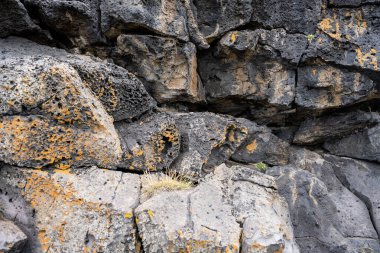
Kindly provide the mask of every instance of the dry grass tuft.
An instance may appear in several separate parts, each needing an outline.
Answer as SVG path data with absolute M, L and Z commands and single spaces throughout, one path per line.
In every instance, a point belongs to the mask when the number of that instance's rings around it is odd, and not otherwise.
M 149 198 L 157 193 L 165 191 L 187 190 L 194 187 L 194 183 L 187 177 L 176 173 L 172 171 L 165 174 L 158 174 L 160 175 L 148 173 L 145 176 L 143 190 L 143 194 Z

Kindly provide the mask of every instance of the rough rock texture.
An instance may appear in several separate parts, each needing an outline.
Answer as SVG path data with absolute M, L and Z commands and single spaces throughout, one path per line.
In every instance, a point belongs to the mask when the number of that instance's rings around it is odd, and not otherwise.
M 25 231 L 28 237 L 28 252 L 135 252 L 137 242 L 133 216 L 133 209 L 138 203 L 140 185 L 139 176 L 125 173 L 99 169 L 95 167 L 82 171 L 63 171 L 57 170 L 53 172 L 10 167 L 1 168 L 0 175 L 0 200 L 2 204 L 0 209 L 6 217 L 15 220 L 16 224 Z
M 379 252 L 380 246 L 377 233 L 371 220 L 371 216 L 364 202 L 356 195 L 344 186 L 334 171 L 334 165 L 336 162 L 331 163 L 316 153 L 306 150 L 301 149 L 294 152 L 292 159 L 293 165 L 282 167 L 277 167 L 269 170 L 269 174 L 278 176 L 277 181 L 279 194 L 287 199 L 294 228 L 295 237 L 297 242 L 300 247 L 301 252 L 353 252 Z
M 292 33 L 300 33 L 311 34 L 315 32 L 317 24 L 321 15 L 322 4 L 323 0 L 304 0 L 288 1 L 266 0 L 253 0 L 253 10 L 252 21 L 256 22 L 265 27 L 272 28 L 283 28 Z
M 236 149 L 247 137 L 248 131 L 247 127 L 239 121 L 233 118 L 209 113 L 192 113 L 184 114 L 178 113 L 172 115 L 180 131 L 182 145 L 180 154 L 170 168 L 177 171 L 183 171 L 190 174 L 194 174 L 194 177 L 203 176 L 211 172 L 217 166 L 229 159 Z
M 23 34 L 26 35 L 35 32 L 39 29 L 37 25 L 33 23 L 21 1 L 17 0 L 3 0 L 1 4 L 0 17 L 0 38 L 6 37 L 10 35 L 19 35 Z
M 52 252 L 131 252 L 172 253 L 176 252 L 307 253 L 380 253 L 379 177 L 380 165 L 380 73 L 379 69 L 380 39 L 380 0 L 372 0 L 33 0 L 2 0 L 0 6 L 0 251 L 29 253 Z M 13 232 L 3 229 L 3 216 L 19 228 Z
M 355 131 L 363 129 L 370 126 L 374 126 L 377 122 L 378 124 L 380 119 L 378 113 L 368 113 L 361 111 L 352 111 L 354 112 L 345 113 L 317 118 L 310 118 L 302 122 L 300 127 L 295 134 L 293 141 L 294 143 L 306 145 L 320 143 L 332 138 L 342 137 L 351 133 Z
M 143 202 L 136 210 L 138 225 L 143 245 L 146 252 L 239 252 L 239 246 L 243 252 L 299 252 L 294 240 L 288 212 L 284 201 L 277 195 L 273 178 L 243 167 L 236 166 L 231 168 L 221 165 L 201 183 L 192 190 L 161 193 Z M 175 223 L 170 221 L 175 218 Z
M 21 252 L 26 243 L 27 239 L 26 235 L 13 223 L 11 221 L 0 219 L 0 228 L 1 226 L 0 235 L 0 252 L 9 253 L 17 253 Z
M 145 86 L 157 101 L 162 102 L 174 102 L 179 101 L 198 102 L 204 100 L 204 91 L 197 74 L 197 70 L 196 47 L 190 42 L 184 43 L 172 38 L 164 38 L 156 36 L 132 35 L 120 35 L 117 40 L 117 52 L 114 58 L 116 62 L 138 76 L 143 81 Z
M 334 140 L 330 140 L 325 142 L 324 147 L 326 149 L 331 153 L 336 155 L 357 158 L 370 161 L 375 161 L 380 162 L 380 123 L 374 127 L 366 129 L 362 131 L 348 136 L 341 139 Z
M 149 116 L 140 121 L 132 123 L 121 122 L 115 125 L 122 141 L 123 156 L 122 161 L 118 166 L 119 167 L 132 170 L 149 171 L 159 171 L 169 167 L 170 165 L 179 154 L 180 146 L 180 132 L 173 118 L 168 115 L 162 114 L 156 114 L 158 115 Z
M 271 133 L 271 131 L 265 127 L 258 127 L 255 123 L 245 120 L 239 119 L 243 124 L 248 127 L 248 138 L 239 146 L 235 152 L 231 157 L 232 160 L 246 164 L 249 163 L 257 163 L 264 162 L 271 165 L 285 165 L 288 163 L 289 155 L 289 144 Z

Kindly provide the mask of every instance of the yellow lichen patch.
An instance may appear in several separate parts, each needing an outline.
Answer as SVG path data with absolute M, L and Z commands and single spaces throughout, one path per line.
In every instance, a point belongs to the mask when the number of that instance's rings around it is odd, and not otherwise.
M 125 213 L 124 217 L 127 219 L 129 219 L 133 217 L 133 213 L 132 212 L 129 212 Z
M 40 230 L 38 233 L 38 235 L 39 241 L 41 245 L 41 250 L 42 248 L 43 252 L 47 252 L 47 251 L 49 248 L 50 243 L 50 239 L 47 235 L 45 230 Z
M 378 51 L 377 50 L 373 48 L 369 50 L 370 51 L 364 54 L 360 48 L 357 48 L 356 51 L 356 57 L 361 67 L 365 67 L 367 65 L 372 65 L 373 69 L 377 71 L 378 69 L 378 60 L 376 55 Z
M 316 76 L 315 75 L 317 74 L 317 70 L 316 69 L 312 69 L 312 75 Z
M 63 169 L 55 169 L 54 172 L 60 174 L 67 175 L 71 175 L 70 171 L 70 167 Z
M 246 150 L 250 153 L 253 153 L 257 148 L 257 141 L 255 140 L 254 139 L 251 143 L 246 146 Z
M 339 40 L 341 39 L 340 25 L 337 19 L 336 20 L 336 15 L 334 15 L 334 19 L 330 18 L 325 18 L 319 23 L 319 27 L 328 35 L 333 38 Z
M 231 35 L 230 41 L 233 43 L 235 43 L 235 42 L 237 38 L 237 32 L 232 32 Z
M 134 146 L 136 147 L 132 148 L 132 152 L 134 156 L 138 157 L 142 156 L 144 152 L 143 152 L 142 148 L 141 150 L 138 146 Z
M 152 210 L 148 210 L 148 213 L 151 219 L 153 219 L 154 215 Z

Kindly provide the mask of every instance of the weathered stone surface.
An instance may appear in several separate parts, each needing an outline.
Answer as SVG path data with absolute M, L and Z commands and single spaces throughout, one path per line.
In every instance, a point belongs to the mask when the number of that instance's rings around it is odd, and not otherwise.
M 207 99 L 211 102 L 216 102 L 223 99 L 225 100 L 234 99 L 238 101 L 253 102 L 264 102 L 270 105 L 277 106 L 288 106 L 293 102 L 295 94 L 295 69 L 306 46 L 307 40 L 305 36 L 288 34 L 282 29 L 271 30 L 271 31 L 259 29 L 254 31 L 249 30 L 229 32 L 220 40 L 215 50 L 206 54 L 200 58 L 200 72 L 206 91 Z M 221 103 L 220 107 L 226 107 Z
M 138 203 L 140 185 L 139 176 L 112 171 L 102 170 L 94 167 L 90 169 L 69 172 L 56 170 L 52 173 L 45 171 L 8 167 L 3 167 L 0 172 L 0 208 L 6 217 L 15 220 L 16 224 L 26 232 L 28 236 L 27 252 L 136 252 L 136 232 L 133 217 L 133 209 Z
M 102 30 L 108 37 L 115 38 L 120 34 L 126 31 L 137 28 L 150 30 L 158 34 L 175 37 L 185 41 L 189 41 L 189 36 L 187 26 L 187 13 L 182 1 L 177 1 L 164 0 L 148 2 L 139 0 L 130 0 L 121 2 L 112 0 L 101 0 L 101 4 L 100 7 L 102 18 L 101 22 Z
M 380 250 L 380 246 L 378 236 L 371 221 L 370 215 L 367 208 L 363 202 L 349 190 L 343 186 L 334 173 L 333 165 L 324 159 L 319 155 L 310 151 L 300 149 L 296 151 L 292 159 L 294 165 L 283 167 L 272 167 L 268 172 L 273 175 L 278 176 L 277 181 L 279 194 L 287 199 L 294 229 L 295 236 L 300 247 L 301 252 L 311 253 L 334 252 L 359 252 L 363 251 L 376 252 Z
M 253 0 L 253 11 L 252 20 L 267 28 L 283 28 L 292 33 L 299 33 L 312 34 L 315 32 L 317 24 L 321 16 L 322 0 L 305 0 L 289 1 L 267 0 Z
M 120 167 L 132 170 L 145 171 L 160 171 L 170 166 L 174 159 L 178 156 L 180 148 L 180 135 L 179 130 L 175 123 L 174 119 L 165 114 L 156 114 L 134 123 L 129 123 L 121 122 L 116 124 L 116 129 L 118 130 L 122 145 L 123 153 L 122 162 L 117 166 Z
M 222 2 L 215 0 L 195 0 L 194 4 L 196 11 L 197 21 L 201 32 L 208 41 L 212 41 L 214 39 L 219 37 L 225 33 L 238 27 L 247 24 L 250 20 L 252 13 L 253 6 L 252 5 L 252 0 L 233 0 Z
M 115 120 L 130 119 L 137 117 L 153 108 L 156 104 L 147 92 L 141 82 L 137 80 L 134 76 L 124 69 L 113 64 L 103 62 L 96 58 L 92 57 L 69 54 L 62 50 L 39 45 L 30 41 L 16 38 L 9 38 L 0 42 L 0 47 L 2 48 L 1 55 L 5 60 L 11 58 L 17 60 L 21 58 L 30 58 L 36 57 L 41 58 L 41 62 L 46 57 L 52 57 L 58 62 L 63 62 L 68 64 L 75 69 L 84 85 L 89 87 L 95 95 L 102 103 L 107 111 L 113 116 Z
M 379 208 L 380 204 L 380 188 L 379 184 L 380 174 L 380 165 L 374 163 L 370 163 L 347 158 L 342 158 L 334 156 L 328 155 L 324 155 L 324 158 L 331 163 L 335 173 L 345 187 L 346 187 L 365 203 L 370 211 L 370 214 L 372 218 L 373 224 L 378 234 L 380 230 L 380 212 Z
M 286 204 L 276 193 L 274 189 L 275 185 L 273 178 L 243 167 L 235 167 L 231 168 L 221 165 L 193 190 L 160 193 L 142 203 L 135 211 L 138 218 L 138 225 L 145 252 L 180 252 L 184 250 L 191 252 L 239 252 L 239 247 L 245 252 L 299 252 L 298 247 L 295 243 Z M 172 220 L 176 220 L 175 224 Z
M 0 252 L 7 253 L 17 253 L 21 252 L 26 243 L 27 239 L 26 235 L 13 223 L 11 221 L 0 219 Z
M 209 173 L 217 166 L 229 159 L 236 149 L 247 137 L 248 131 L 247 127 L 234 118 L 210 113 L 172 113 L 171 115 L 174 119 L 180 131 L 181 139 L 181 147 L 180 154 L 171 166 L 171 169 L 178 171 L 184 171 L 190 174 L 194 174 L 194 177 L 201 177 Z
M 379 122 L 380 118 L 378 113 L 367 113 L 360 110 L 342 114 L 325 116 L 318 118 L 309 118 L 302 122 L 294 137 L 293 142 L 297 144 L 305 145 L 321 143 L 332 138 L 342 137 L 351 133 L 369 126 L 372 126 Z
M 84 46 L 102 41 L 99 24 L 100 20 L 100 16 L 98 13 L 98 5 L 97 1 L 85 0 L 68 1 L 62 0 L 25 0 L 24 2 L 29 11 L 34 14 L 34 18 L 38 19 L 43 25 L 52 31 L 61 35 L 67 40 L 64 43 L 70 42 L 70 46 Z
M 310 45 L 304 58 L 306 60 L 317 57 L 322 59 L 327 62 L 332 62 L 339 65 L 349 67 L 354 67 L 358 69 L 364 69 L 373 72 L 378 72 L 380 45 L 378 38 L 380 31 L 379 25 L 380 7 L 376 6 L 365 5 L 359 8 L 335 8 L 327 10 L 323 18 L 318 25 L 318 32 L 315 37 L 311 41 Z
M 173 38 L 165 38 L 156 36 L 136 35 L 120 35 L 117 40 L 117 51 L 113 57 L 117 63 L 132 72 L 140 78 L 149 92 L 158 101 L 162 103 L 167 102 L 185 101 L 186 102 L 199 102 L 204 100 L 204 91 L 200 79 L 198 79 L 197 66 L 196 49 L 194 45 L 190 42 L 183 43 Z
M 248 127 L 248 138 L 239 146 L 235 152 L 231 157 L 231 159 L 238 162 L 246 163 L 256 163 L 263 162 L 272 165 L 284 165 L 288 163 L 289 155 L 289 144 L 286 142 L 273 135 L 269 129 L 265 127 L 261 127 L 257 126 L 254 122 L 247 120 L 239 119 L 244 125 Z
M 25 8 L 22 3 L 18 0 L 4 0 L 1 2 L 0 17 L 0 37 L 6 37 L 10 35 L 27 35 L 37 31 L 39 29 L 37 25 L 35 25 L 29 16 Z
M 380 162 L 380 124 L 376 125 L 376 126 L 348 136 L 341 139 L 331 140 L 325 142 L 324 147 L 326 149 L 331 153 L 339 156 L 343 156 L 362 159 L 364 160 Z
M 345 69 L 341 69 L 327 65 L 320 65 L 300 67 L 298 70 L 298 78 L 296 92 L 296 104 L 302 108 L 313 109 L 321 109 L 336 108 L 351 105 L 363 101 L 379 97 L 378 90 L 375 82 L 366 75 L 359 72 L 351 71 Z

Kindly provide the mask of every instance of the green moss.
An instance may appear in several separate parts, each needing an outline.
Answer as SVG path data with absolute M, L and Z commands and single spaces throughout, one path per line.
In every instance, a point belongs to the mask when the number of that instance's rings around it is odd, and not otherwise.
M 255 164 L 256 169 L 260 170 L 261 171 L 266 171 L 267 167 L 268 168 L 267 164 L 264 163 L 264 162 L 260 162 Z

